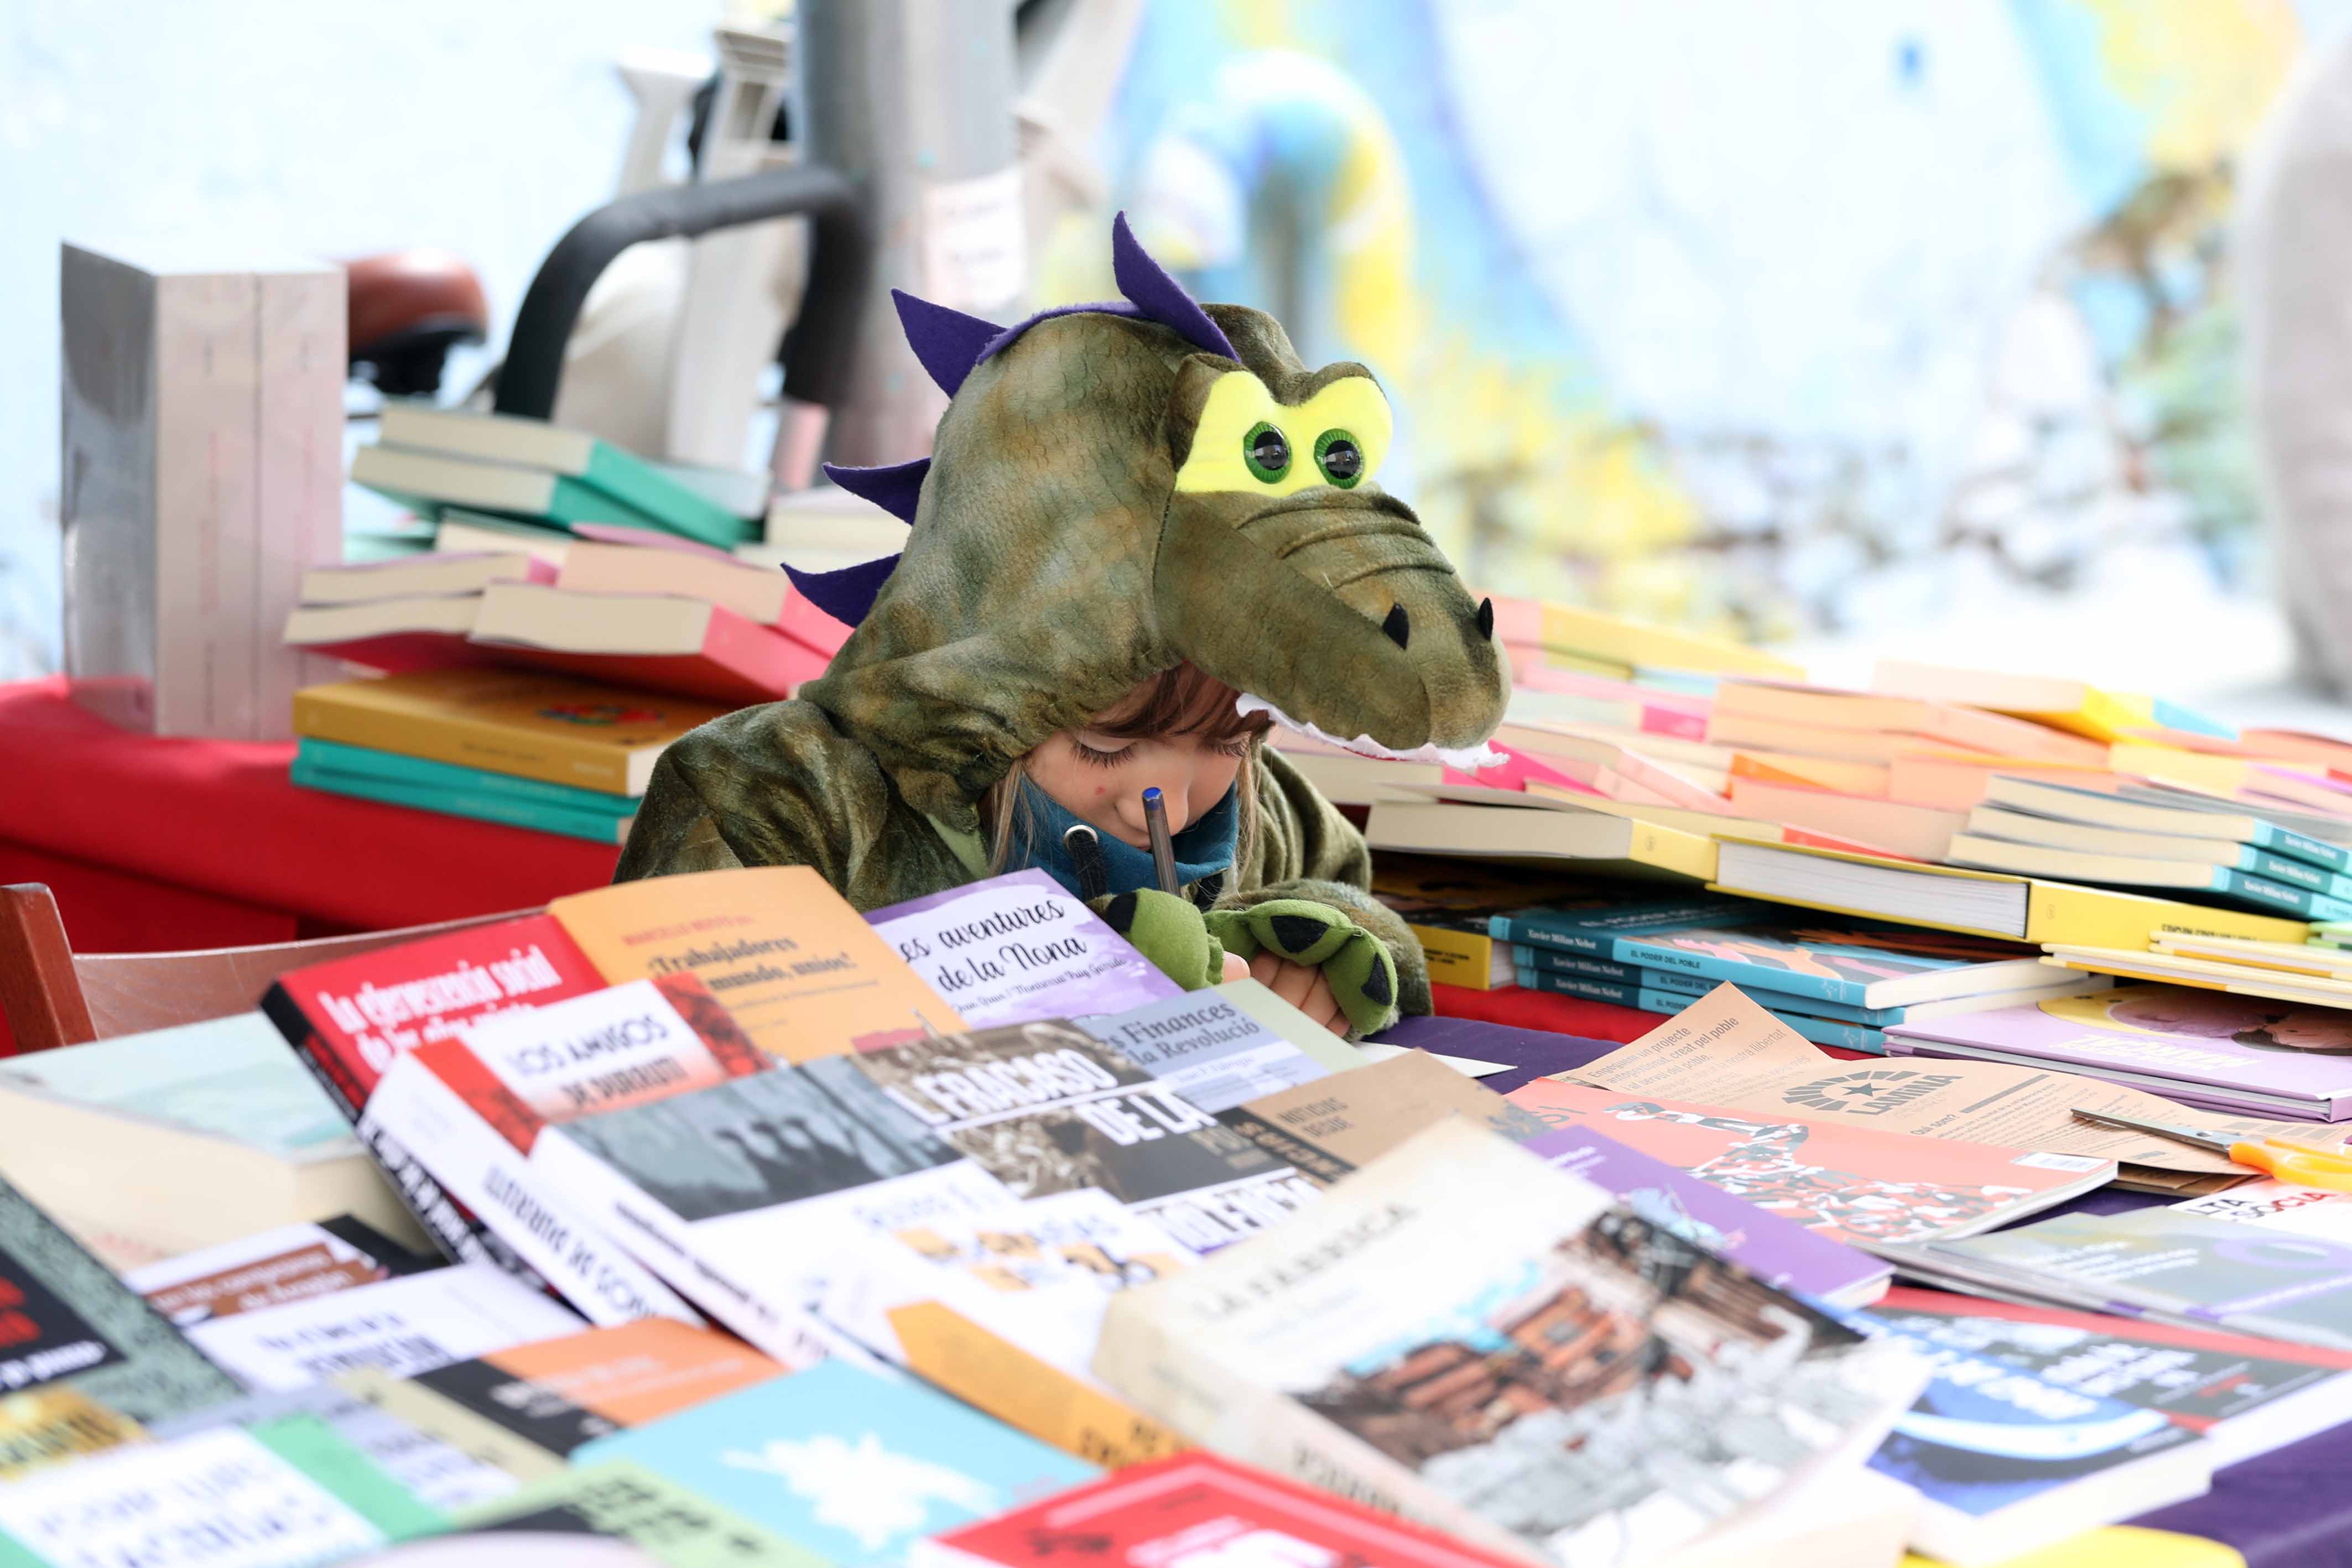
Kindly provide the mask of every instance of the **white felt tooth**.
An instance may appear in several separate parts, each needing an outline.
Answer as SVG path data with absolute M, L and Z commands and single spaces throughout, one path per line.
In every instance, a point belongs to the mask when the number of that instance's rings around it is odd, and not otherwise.
M 1378 759 L 1407 761 L 1437 761 L 1459 770 L 1469 771 L 1502 766 L 1508 758 L 1484 744 L 1475 747 L 1444 747 L 1432 743 L 1402 752 L 1384 746 L 1364 734 L 1350 739 L 1331 735 L 1312 723 L 1296 720 L 1267 700 L 1244 692 L 1237 700 L 1237 712 L 1244 717 L 1264 712 L 1286 728 L 1358 755 Z

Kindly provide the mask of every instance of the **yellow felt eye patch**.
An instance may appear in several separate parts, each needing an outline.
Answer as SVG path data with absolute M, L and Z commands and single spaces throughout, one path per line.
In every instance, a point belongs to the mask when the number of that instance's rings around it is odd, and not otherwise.
M 1301 405 L 1278 405 L 1265 384 L 1254 374 L 1239 371 L 1222 375 L 1213 383 L 1203 406 L 1186 462 L 1178 472 L 1174 488 L 1180 492 L 1235 491 L 1282 497 L 1313 486 L 1335 484 L 1318 459 L 1318 446 L 1328 434 L 1341 433 L 1361 455 L 1358 484 L 1375 476 L 1391 439 L 1392 423 L 1389 406 L 1377 383 L 1368 376 L 1351 375 L 1327 385 Z M 1253 460 L 1252 453 L 1272 453 L 1277 444 L 1263 441 L 1262 424 L 1278 433 L 1287 460 L 1277 471 Z

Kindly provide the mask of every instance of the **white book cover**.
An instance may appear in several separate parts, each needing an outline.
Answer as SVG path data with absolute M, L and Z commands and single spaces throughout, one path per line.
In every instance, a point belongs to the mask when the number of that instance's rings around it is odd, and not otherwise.
M 1701 1249 L 1614 1207 L 1607 1194 L 1486 1130 L 1455 1117 L 1431 1127 L 1335 1186 L 1287 1225 L 1111 1302 L 1094 1371 L 1115 1390 L 1202 1445 L 1429 1523 L 1476 1543 L 1572 1568 L 1635 1568 L 1745 1518 L 1817 1468 L 1865 1457 L 1923 1385 L 1927 1369 L 1899 1348 L 1874 1343 Z

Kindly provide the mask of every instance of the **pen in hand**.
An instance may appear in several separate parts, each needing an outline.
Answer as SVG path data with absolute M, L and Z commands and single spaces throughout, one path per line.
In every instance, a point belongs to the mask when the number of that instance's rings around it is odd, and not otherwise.
M 1180 894 L 1171 834 L 1160 789 L 1151 786 L 1142 791 L 1142 802 L 1155 869 L 1160 890 L 1172 895 Z

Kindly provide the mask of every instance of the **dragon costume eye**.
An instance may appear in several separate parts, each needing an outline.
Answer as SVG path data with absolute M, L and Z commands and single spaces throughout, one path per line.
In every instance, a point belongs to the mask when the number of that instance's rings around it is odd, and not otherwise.
M 1244 462 L 1254 476 L 1264 484 L 1278 483 L 1290 470 L 1292 456 L 1289 443 L 1282 432 L 1270 423 L 1259 422 L 1246 434 L 1244 441 Z
M 1334 486 L 1345 489 L 1352 487 L 1361 476 L 1364 469 L 1362 452 L 1352 435 L 1345 430 L 1332 429 L 1325 432 L 1318 438 L 1315 448 L 1317 465 L 1326 481 Z

